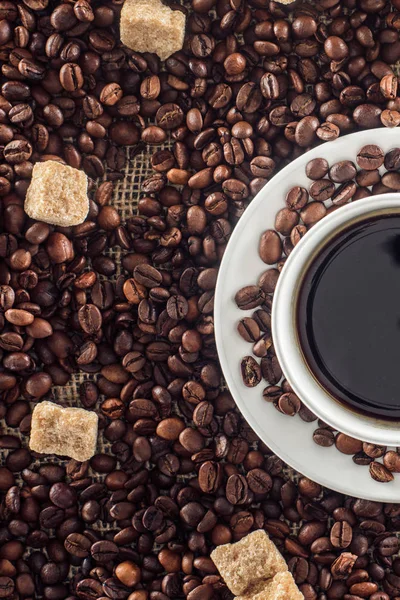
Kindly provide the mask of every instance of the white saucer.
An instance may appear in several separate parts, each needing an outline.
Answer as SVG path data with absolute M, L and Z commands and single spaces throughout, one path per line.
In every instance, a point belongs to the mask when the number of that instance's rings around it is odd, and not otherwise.
M 366 144 L 377 144 L 386 152 L 395 147 L 400 147 L 400 130 L 383 128 L 354 133 L 322 145 L 304 154 L 279 172 L 255 197 L 234 229 L 220 267 L 216 290 L 214 311 L 216 341 L 221 366 L 229 388 L 242 414 L 261 439 L 286 463 L 309 478 L 327 487 L 345 494 L 371 500 L 386 502 L 398 502 L 400 497 L 400 474 L 395 474 L 394 481 L 387 483 L 378 483 L 370 477 L 368 467 L 355 465 L 351 456 L 342 455 L 335 447 L 325 448 L 317 446 L 312 438 L 313 431 L 318 427 L 317 422 L 305 423 L 298 415 L 292 418 L 279 413 L 274 406 L 263 400 L 262 392 L 266 384 L 262 382 L 254 388 L 247 388 L 243 383 L 240 371 L 240 362 L 243 356 L 251 354 L 251 345 L 244 341 L 237 332 L 237 322 L 245 316 L 250 316 L 253 311 L 243 311 L 237 308 L 234 298 L 237 291 L 246 285 L 255 284 L 260 274 L 268 268 L 258 255 L 258 245 L 261 232 L 274 227 L 275 215 L 284 206 L 287 192 L 296 184 L 308 189 L 311 183 L 305 173 L 305 167 L 309 160 L 319 157 L 325 158 L 331 165 L 340 160 L 348 159 L 354 161 L 359 150 Z

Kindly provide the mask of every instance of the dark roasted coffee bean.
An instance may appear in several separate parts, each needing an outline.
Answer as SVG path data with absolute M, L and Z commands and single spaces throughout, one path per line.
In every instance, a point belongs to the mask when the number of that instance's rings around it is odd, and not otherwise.
M 243 310 L 247 310 L 259 306 L 263 303 L 265 296 L 261 289 L 257 286 L 247 286 L 236 293 L 235 300 L 238 307 Z
M 332 197 L 332 196 L 335 191 L 335 186 L 332 182 L 327 179 L 321 179 L 314 182 L 311 186 L 309 191 L 312 198 L 317 201 L 323 202 L 327 200 Z
M 308 195 L 307 190 L 298 186 L 291 189 L 288 193 L 286 197 L 286 203 L 289 209 L 294 210 L 298 210 L 304 207 L 308 200 Z
M 324 447 L 328 447 L 333 446 L 335 442 L 335 438 L 334 434 L 330 429 L 321 428 L 314 431 L 313 438 L 315 442 L 319 445 Z
M 281 240 L 279 236 L 275 231 L 271 230 L 266 230 L 262 235 L 259 244 L 259 253 L 262 260 L 266 263 L 271 265 L 275 263 L 280 259 L 282 252 L 282 244 Z
M 369 466 L 370 474 L 373 479 L 379 482 L 386 483 L 392 481 L 394 477 L 392 473 L 383 464 L 373 461 Z
M 283 394 L 279 397 L 277 404 L 278 409 L 284 414 L 290 416 L 294 416 L 300 411 L 301 405 L 299 398 L 292 392 L 287 393 Z
M 242 377 L 244 384 L 248 387 L 253 387 L 259 384 L 261 380 L 261 370 L 260 366 L 253 357 L 247 356 L 242 359 L 241 366 Z
M 238 331 L 241 336 L 248 342 L 255 342 L 260 336 L 260 331 L 259 327 L 256 322 L 256 321 L 250 318 L 246 317 L 239 322 L 238 327 Z
M 346 521 L 337 521 L 333 526 L 330 533 L 330 539 L 333 546 L 339 548 L 347 548 L 351 543 L 353 534 L 351 525 Z
M 328 162 L 324 159 L 320 158 L 320 159 L 316 158 L 318 159 L 314 159 L 307 163 L 306 168 L 306 173 L 309 178 L 313 180 L 323 179 L 327 174 L 329 170 L 329 166 Z
M 336 183 L 343 183 L 350 180 L 354 178 L 356 174 L 356 170 L 355 166 L 352 162 L 347 160 L 348 161 L 342 161 L 335 164 L 330 168 L 329 175 L 330 179 Z
M 89 539 L 83 535 L 78 533 L 70 533 L 65 540 L 64 545 L 67 552 L 79 558 L 84 558 L 88 556 L 91 545 L 91 543 Z
M 369 145 L 362 148 L 357 155 L 357 163 L 360 168 L 370 171 L 372 170 L 379 169 L 382 165 L 384 161 L 384 153 L 378 146 L 374 145 Z
M 96 542 L 92 545 L 90 551 L 92 556 L 97 563 L 106 563 L 115 559 L 118 555 L 118 546 L 110 541 L 105 540 Z

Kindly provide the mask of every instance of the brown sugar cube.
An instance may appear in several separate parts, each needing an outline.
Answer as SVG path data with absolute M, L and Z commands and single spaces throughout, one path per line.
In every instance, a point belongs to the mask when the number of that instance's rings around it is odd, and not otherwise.
M 287 571 L 276 574 L 272 579 L 265 581 L 260 581 L 258 585 L 249 588 L 245 595 L 243 596 L 236 597 L 236 600 L 304 600 L 304 597 L 298 588 L 293 578 L 292 574 Z
M 159 0 L 126 0 L 122 8 L 120 22 L 120 34 L 122 43 L 134 51 L 156 53 L 164 61 L 173 53 L 182 49 L 185 30 L 185 15 L 180 11 L 171 9 Z
M 250 586 L 255 584 L 259 581 L 269 579 L 281 571 L 287 571 L 288 567 L 284 559 L 274 544 L 269 538 L 268 534 L 263 530 L 258 530 L 249 534 L 238 542 L 224 545 L 218 547 L 211 553 L 211 557 L 217 568 L 231 592 L 238 596 L 243 595 Z
M 87 195 L 88 181 L 86 174 L 79 170 L 52 160 L 34 164 L 31 182 L 27 191 L 24 208 L 28 216 L 34 219 L 62 227 L 78 225 L 83 222 L 87 216 L 89 208 L 89 200 Z
M 97 441 L 98 419 L 96 413 L 79 408 L 71 407 L 64 408 L 54 403 L 47 401 L 43 401 L 35 406 L 32 416 L 30 443 L 30 448 L 36 452 L 44 454 L 55 454 L 69 457 L 81 462 L 89 459 L 95 454 Z

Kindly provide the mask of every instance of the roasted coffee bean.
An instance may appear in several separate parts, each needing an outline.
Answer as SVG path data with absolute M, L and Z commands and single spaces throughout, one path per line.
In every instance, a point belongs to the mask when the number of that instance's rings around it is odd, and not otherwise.
M 353 535 L 352 528 L 350 524 L 346 521 L 337 521 L 333 526 L 330 533 L 330 540 L 333 546 L 337 548 L 347 548 L 351 543 Z
M 260 366 L 253 357 L 247 356 L 242 359 L 241 366 L 242 377 L 244 384 L 248 387 L 253 387 L 259 384 L 261 380 L 261 370 Z
M 341 453 L 348 454 L 355 454 L 362 450 L 362 442 L 340 432 L 336 437 L 335 442 L 336 446 Z
M 317 158 L 310 161 L 306 166 L 306 173 L 309 178 L 313 180 L 317 180 L 322 179 L 328 174 L 329 169 L 329 165 L 326 160 L 321 158 Z
M 301 405 L 299 398 L 292 392 L 287 393 L 283 394 L 279 397 L 277 404 L 278 409 L 283 413 L 289 416 L 294 416 L 300 411 Z
M 335 438 L 334 434 L 330 429 L 321 428 L 314 431 L 313 438 L 316 443 L 321 446 L 326 447 L 333 446 L 335 442 Z
M 330 198 L 331 198 L 335 191 L 335 186 L 332 182 L 327 179 L 318 179 L 311 185 L 309 191 L 310 195 L 313 199 L 317 201 L 324 202 Z
M 287 208 L 282 208 L 277 214 L 275 220 L 275 227 L 276 231 L 282 235 L 290 235 L 291 230 L 297 225 L 300 219 L 298 213 L 294 211 Z
M 261 288 L 257 286 L 247 286 L 236 293 L 235 300 L 237 305 L 240 309 L 245 310 L 251 309 L 261 305 L 264 301 L 265 295 Z
M 106 563 L 115 559 L 118 555 L 118 546 L 110 541 L 105 540 L 103 541 L 95 542 L 91 547 L 90 551 L 92 556 L 97 563 Z
M 400 189 L 398 186 L 400 185 L 400 178 L 398 173 L 394 171 L 389 171 L 383 175 L 381 179 L 382 184 L 388 188 L 392 190 L 395 190 Z
M 400 466 L 400 462 L 399 458 L 400 456 L 397 452 L 393 451 L 389 451 L 384 454 L 383 461 L 384 466 L 390 471 L 393 472 L 399 472 Z
M 64 544 L 65 548 L 67 552 L 79 558 L 84 558 L 88 556 L 91 545 L 91 543 L 89 539 L 83 535 L 78 533 L 70 533 L 66 538 Z
M 266 263 L 271 265 L 278 262 L 282 254 L 282 244 L 281 240 L 279 236 L 275 231 L 271 230 L 266 230 L 262 235 L 259 244 L 259 253 L 262 260 Z
M 291 189 L 288 193 L 286 197 L 286 203 L 289 209 L 294 210 L 298 210 L 303 208 L 306 204 L 308 200 L 308 192 L 303 188 L 297 186 Z
M 356 174 L 356 170 L 355 165 L 350 161 L 346 160 L 337 163 L 332 166 L 329 171 L 329 176 L 332 181 L 336 183 L 343 183 L 350 180 L 354 178 Z
M 379 482 L 386 483 L 392 481 L 394 477 L 391 471 L 382 464 L 374 461 L 369 466 L 370 474 L 373 479 Z
M 238 331 L 241 336 L 248 342 L 254 342 L 258 340 L 260 336 L 260 329 L 258 325 L 255 320 L 250 318 L 246 317 L 239 322 L 238 327 Z
M 327 211 L 325 205 L 321 202 L 309 202 L 300 212 L 300 216 L 305 226 L 309 226 L 313 225 L 326 215 Z
M 282 371 L 277 359 L 276 356 L 268 356 L 261 359 L 261 365 L 262 375 L 266 381 L 272 385 L 276 385 L 280 380 L 282 376 Z
M 357 163 L 361 169 L 364 169 L 368 171 L 379 169 L 383 165 L 384 159 L 384 153 L 378 146 L 374 145 L 369 145 L 362 148 L 357 155 Z

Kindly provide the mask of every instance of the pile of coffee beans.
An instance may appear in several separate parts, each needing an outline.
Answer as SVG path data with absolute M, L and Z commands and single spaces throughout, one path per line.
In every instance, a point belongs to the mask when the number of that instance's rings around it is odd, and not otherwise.
M 384 600 L 400 596 L 400 562 L 397 557 L 400 507 L 345 498 L 304 479 L 289 481 L 281 462 L 256 437 L 237 410 L 230 394 L 220 389 L 221 375 L 214 343 L 213 300 L 218 266 L 232 229 L 252 197 L 278 169 L 316 143 L 359 128 L 399 125 L 400 118 L 393 64 L 400 59 L 400 0 L 318 0 L 286 7 L 269 0 L 193 0 L 186 6 L 172 6 L 188 15 L 184 48 L 162 64 L 155 55 L 135 53 L 120 45 L 118 29 L 121 1 L 0 0 L 0 212 L 0 415 L 6 426 L 0 434 L 0 598 L 156 600 L 232 598 L 208 557 L 213 547 L 239 538 L 253 529 L 265 527 L 283 552 L 306 599 Z M 31 408 L 36 401 L 52 397 L 52 385 L 65 386 L 77 372 L 85 376 L 76 403 L 99 413 L 101 451 L 88 464 L 37 456 L 28 450 Z M 51 158 L 82 169 L 93 179 L 108 177 L 96 190 L 93 185 L 88 221 L 67 230 L 28 220 L 22 208 L 34 161 Z M 155 146 L 150 161 L 154 173 L 140 182 L 139 214 L 124 221 L 112 205 L 113 181 L 123 177 L 126 160 Z M 268 311 L 260 311 L 261 327 L 268 328 Z M 293 404 L 293 395 L 282 399 L 281 408 Z M 272 356 L 266 369 L 278 369 Z M 297 225 L 294 241 L 305 231 Z M 115 264 L 115 250 L 121 254 L 120 264 Z
M 259 244 L 259 255 L 267 265 L 277 265 L 262 273 L 256 284 L 246 286 L 238 291 L 235 298 L 237 306 L 242 310 L 255 310 L 249 315 L 238 321 L 237 329 L 242 339 L 252 344 L 252 355 L 245 356 L 241 362 L 241 371 L 244 384 L 253 388 L 263 380 L 268 384 L 263 391 L 263 398 L 283 414 L 293 417 L 298 414 L 306 422 L 318 421 L 316 416 L 304 406 L 285 379 L 275 353 L 271 333 L 271 313 L 274 291 L 286 259 L 299 241 L 315 223 L 344 204 L 374 195 L 400 191 L 400 148 L 394 148 L 385 154 L 377 145 L 373 144 L 362 147 L 353 161 L 343 160 L 330 166 L 325 158 L 312 159 L 306 166 L 306 174 L 311 181 L 309 189 L 296 185 L 286 194 L 285 205 L 275 216 L 275 229 L 263 232 Z M 320 420 L 312 438 L 316 444 L 323 447 L 335 446 L 340 452 L 353 456 L 354 464 L 368 466 L 371 477 L 376 481 L 386 483 L 394 480 L 393 473 L 400 473 L 400 454 L 396 451 L 358 440 L 335 430 Z

